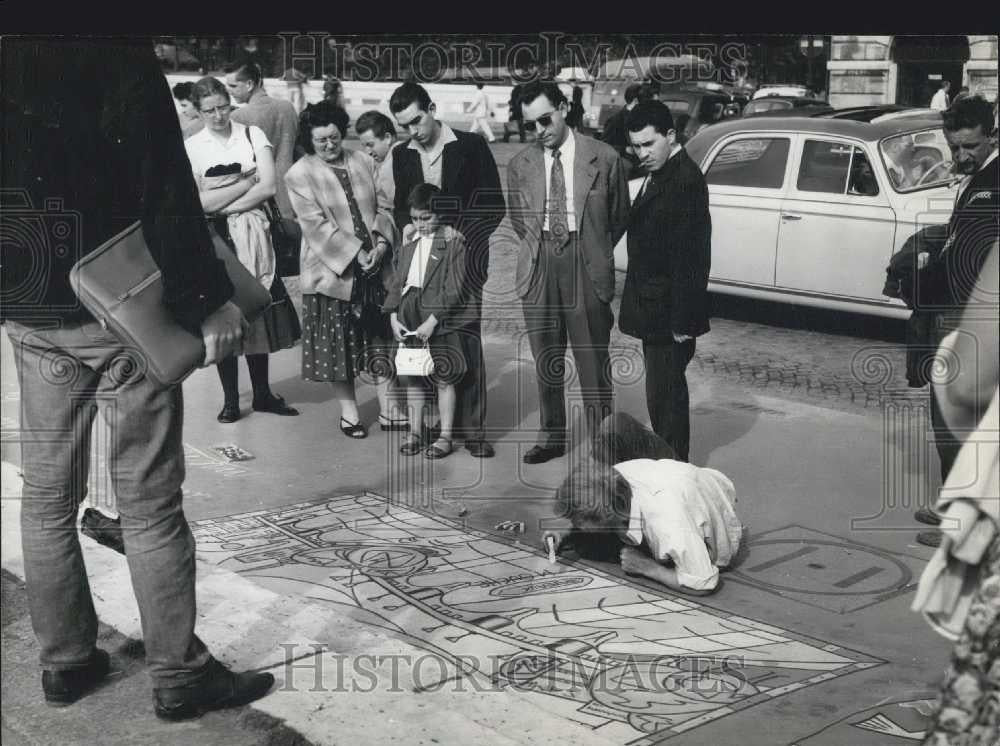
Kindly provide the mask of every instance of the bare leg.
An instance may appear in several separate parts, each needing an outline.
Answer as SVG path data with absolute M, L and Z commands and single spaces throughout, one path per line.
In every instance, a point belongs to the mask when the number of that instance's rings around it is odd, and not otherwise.
M 407 386 L 407 404 L 411 435 L 418 437 L 422 431 L 421 427 L 423 420 L 423 412 L 425 405 L 425 392 L 421 385 Z
M 455 409 L 456 405 L 456 391 L 455 386 L 451 384 L 438 386 L 438 398 L 441 426 L 440 437 L 451 441 L 452 435 Z
M 360 424 L 360 415 L 357 405 L 355 387 L 353 382 L 333 382 L 332 385 L 334 391 L 334 395 L 341 407 L 341 417 L 350 424 Z
M 621 550 L 621 566 L 627 574 L 643 576 L 662 584 L 677 592 L 696 596 L 710 595 L 715 590 L 709 591 L 695 590 L 682 586 L 678 580 L 674 569 L 661 564 L 640 550 L 632 547 L 626 547 Z
M 389 377 L 376 377 L 375 382 L 376 394 L 379 404 L 380 415 L 392 421 L 396 421 L 405 417 L 405 412 L 401 410 L 399 398 L 389 396 L 395 387 L 396 379 Z

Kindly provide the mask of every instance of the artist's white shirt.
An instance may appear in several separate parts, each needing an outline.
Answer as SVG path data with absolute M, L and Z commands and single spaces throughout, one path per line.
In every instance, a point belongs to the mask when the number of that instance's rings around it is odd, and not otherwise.
M 566 197 L 566 213 L 569 232 L 575 232 L 577 227 L 574 202 L 574 174 L 575 140 L 572 129 L 567 128 L 567 136 L 560 148 L 560 160 L 564 173 Z M 549 216 L 548 201 L 551 195 L 552 169 L 554 161 L 551 150 L 543 147 L 543 152 L 546 186 L 546 207 L 543 230 L 549 230 Z
M 441 188 L 443 156 L 444 145 L 458 140 L 451 127 L 443 122 L 439 122 L 440 130 L 438 138 L 432 148 L 427 149 L 418 142 L 415 138 L 411 138 L 407 146 L 417 151 L 421 160 L 423 178 L 425 183 L 429 183 Z
M 929 108 L 938 111 L 945 111 L 949 105 L 949 97 L 944 89 L 939 89 L 932 98 Z
M 660 562 L 671 560 L 675 566 L 678 580 L 683 586 L 696 590 L 712 590 L 718 583 L 718 567 L 725 567 L 730 563 L 740 544 L 743 529 L 733 507 L 736 498 L 732 482 L 720 472 L 669 459 L 637 459 L 616 464 L 614 468 L 628 482 L 632 492 L 631 509 L 627 541 L 637 547 L 645 539 L 655 559 Z
M 433 235 L 431 236 L 420 236 L 410 264 L 403 290 L 403 295 L 412 287 L 419 288 L 423 287 L 434 239 Z

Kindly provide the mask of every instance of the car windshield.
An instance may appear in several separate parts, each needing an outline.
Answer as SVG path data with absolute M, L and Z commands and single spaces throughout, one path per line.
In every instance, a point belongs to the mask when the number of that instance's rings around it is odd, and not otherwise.
M 893 187 L 897 192 L 908 192 L 942 185 L 952 181 L 955 177 L 952 171 L 950 151 L 942 130 L 938 129 L 904 133 L 884 139 L 879 144 L 879 149 Z
M 670 109 L 672 115 L 684 114 L 689 112 L 691 107 L 689 102 L 685 100 L 671 100 L 669 99 L 662 102 Z

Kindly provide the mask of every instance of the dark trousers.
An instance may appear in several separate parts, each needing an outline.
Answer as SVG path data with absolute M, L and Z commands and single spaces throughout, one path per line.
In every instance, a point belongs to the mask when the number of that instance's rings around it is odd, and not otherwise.
M 543 233 L 533 286 L 522 302 L 529 341 L 534 358 L 539 396 L 540 424 L 539 446 L 562 446 L 568 442 L 566 409 L 564 395 L 566 369 L 564 363 L 567 341 L 571 344 L 580 390 L 582 406 L 589 438 L 611 411 L 612 393 L 608 350 L 613 319 L 609 304 L 598 298 L 582 258 L 575 233 L 565 245 Z
M 481 321 L 457 331 L 457 335 L 466 364 L 466 372 L 456 387 L 455 433 L 467 441 L 485 439 L 485 421 L 487 410 L 487 391 L 485 365 L 481 337 Z
M 689 395 L 685 371 L 695 352 L 695 338 L 684 342 L 654 343 L 643 341 L 647 408 L 653 430 L 675 450 L 677 460 L 688 461 L 690 437 Z

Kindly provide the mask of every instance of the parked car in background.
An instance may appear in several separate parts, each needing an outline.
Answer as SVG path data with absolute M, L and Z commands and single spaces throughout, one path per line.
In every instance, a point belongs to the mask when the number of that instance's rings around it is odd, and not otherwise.
M 664 103 L 672 113 L 678 140 L 682 144 L 706 127 L 726 119 L 726 111 L 731 102 L 731 96 L 724 92 L 698 87 L 686 87 L 684 88 L 661 88 L 658 94 L 658 100 Z
M 752 97 L 753 100 L 770 96 L 792 96 L 807 97 L 809 94 L 809 90 L 806 86 L 798 84 L 778 83 L 771 83 L 759 87 Z
M 955 195 L 950 153 L 938 116 L 906 116 L 874 123 L 819 117 L 754 117 L 734 119 L 714 125 L 694 136 L 685 146 L 690 156 L 703 169 L 709 189 L 712 220 L 712 265 L 709 289 L 720 293 L 904 319 L 910 313 L 901 301 L 882 296 L 889 260 L 919 228 L 948 222 Z M 622 244 L 616 250 L 616 267 L 624 267 L 625 252 Z
M 752 100 L 743 109 L 742 116 L 747 117 L 764 115 L 775 116 L 811 116 L 816 114 L 835 111 L 825 100 L 795 96 L 780 96 L 776 95 Z

